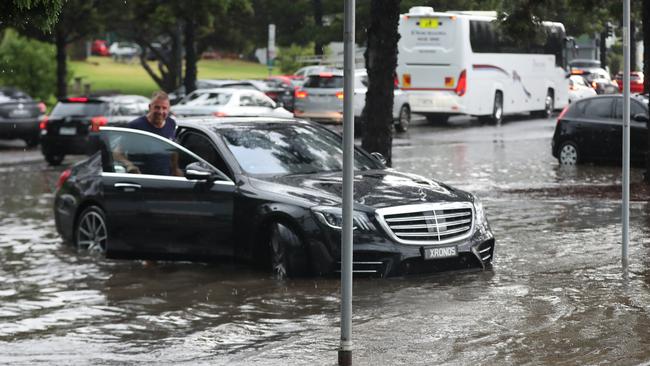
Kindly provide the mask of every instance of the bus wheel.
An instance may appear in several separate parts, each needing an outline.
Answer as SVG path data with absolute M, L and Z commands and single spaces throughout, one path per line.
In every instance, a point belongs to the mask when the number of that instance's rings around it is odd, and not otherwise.
M 491 116 L 490 117 L 490 122 L 491 122 L 495 125 L 499 125 L 502 123 L 503 117 L 503 96 L 501 92 L 497 91 L 495 94 L 494 100 L 493 111 Z
M 426 115 L 426 118 L 429 123 L 436 124 L 446 124 L 449 118 L 449 115 L 435 114 L 428 114 L 430 115 Z
M 550 118 L 553 112 L 554 108 L 554 98 L 553 91 L 549 90 L 546 97 L 545 102 L 545 109 L 542 114 L 544 118 Z

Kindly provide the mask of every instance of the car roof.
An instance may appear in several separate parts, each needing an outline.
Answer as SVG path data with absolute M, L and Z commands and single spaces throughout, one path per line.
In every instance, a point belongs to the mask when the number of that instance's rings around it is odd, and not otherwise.
M 235 117 L 218 117 L 201 116 L 197 117 L 191 117 L 177 118 L 176 121 L 178 127 L 188 127 L 206 131 L 245 126 L 253 126 L 258 125 L 260 126 L 274 124 L 301 125 L 315 125 L 315 124 L 307 121 L 293 118 L 271 117 L 253 117 L 249 116 Z

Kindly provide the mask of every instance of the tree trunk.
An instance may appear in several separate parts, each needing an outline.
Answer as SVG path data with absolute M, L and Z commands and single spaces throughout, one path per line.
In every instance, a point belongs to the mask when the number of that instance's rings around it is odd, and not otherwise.
M 607 32 L 605 31 L 600 33 L 599 47 L 600 49 L 600 58 L 601 64 L 603 68 L 606 68 L 608 64 L 607 61 L 607 51 L 606 40 L 608 36 Z
M 636 44 L 635 34 L 636 32 L 636 27 L 633 19 L 631 19 L 630 24 L 630 71 L 637 71 L 636 54 L 637 49 Z
M 643 79 L 643 90 L 646 94 L 650 92 L 650 7 L 647 3 L 643 5 L 642 17 L 643 25 L 643 75 L 646 75 Z M 650 150 L 646 152 L 645 161 L 645 168 L 644 181 L 646 184 L 650 184 Z M 650 147 L 650 127 L 648 130 L 648 147 Z M 648 100 L 648 107 L 650 110 L 650 100 Z
M 185 73 L 184 82 L 186 95 L 196 90 L 197 68 L 197 54 L 195 44 L 195 27 L 196 25 L 193 19 L 191 19 L 185 22 L 184 33 L 185 63 Z
M 320 36 L 322 30 L 323 24 L 323 9 L 322 0 L 312 0 L 314 15 L 314 21 L 317 28 L 318 33 L 316 35 L 315 40 L 314 51 L 315 55 L 320 56 L 324 55 L 324 47 L 322 39 Z
M 66 49 L 66 45 L 65 32 L 58 26 L 55 31 L 56 58 L 57 68 L 56 95 L 59 99 L 67 97 L 67 78 Z
M 393 120 L 392 116 L 394 88 L 394 78 L 397 61 L 397 43 L 400 37 L 397 30 L 399 17 L 399 8 L 400 0 L 371 0 L 370 15 L 370 24 L 368 30 L 368 42 L 365 57 L 369 82 L 365 106 L 366 113 L 363 134 L 362 147 L 369 152 L 378 152 L 385 156 L 388 166 L 392 166 L 392 140 Z

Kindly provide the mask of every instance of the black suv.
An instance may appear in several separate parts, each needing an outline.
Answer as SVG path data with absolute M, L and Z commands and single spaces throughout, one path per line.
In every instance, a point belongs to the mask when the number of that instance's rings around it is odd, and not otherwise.
M 49 115 L 41 125 L 41 142 L 42 152 L 47 162 L 51 165 L 59 165 L 67 154 L 86 154 L 89 146 L 88 138 L 89 132 L 105 125 L 124 126 L 130 121 L 147 113 L 149 100 L 145 97 L 134 95 L 118 95 L 116 96 L 91 98 L 87 97 L 77 97 L 60 100 Z
M 39 124 L 44 115 L 46 108 L 44 103 L 35 101 L 27 94 L 15 88 L 5 87 L 0 87 L 0 138 L 5 139 L 23 139 L 29 148 L 37 145 L 39 141 Z

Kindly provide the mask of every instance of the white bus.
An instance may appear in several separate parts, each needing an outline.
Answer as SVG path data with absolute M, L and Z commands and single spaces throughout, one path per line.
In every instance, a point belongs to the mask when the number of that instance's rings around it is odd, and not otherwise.
M 549 116 L 554 109 L 568 105 L 568 81 L 566 72 L 563 67 L 564 27 L 561 23 L 544 22 L 546 37 L 542 43 L 522 49 L 507 42 L 505 37 L 499 37 L 495 26 L 496 12 L 436 12 L 430 7 L 413 7 L 407 14 L 400 15 L 397 72 L 401 87 L 408 93 L 412 112 L 424 114 L 430 122 L 446 122 L 449 116 L 459 114 L 477 116 L 484 122 L 500 123 L 504 114 L 535 112 L 542 116 Z

